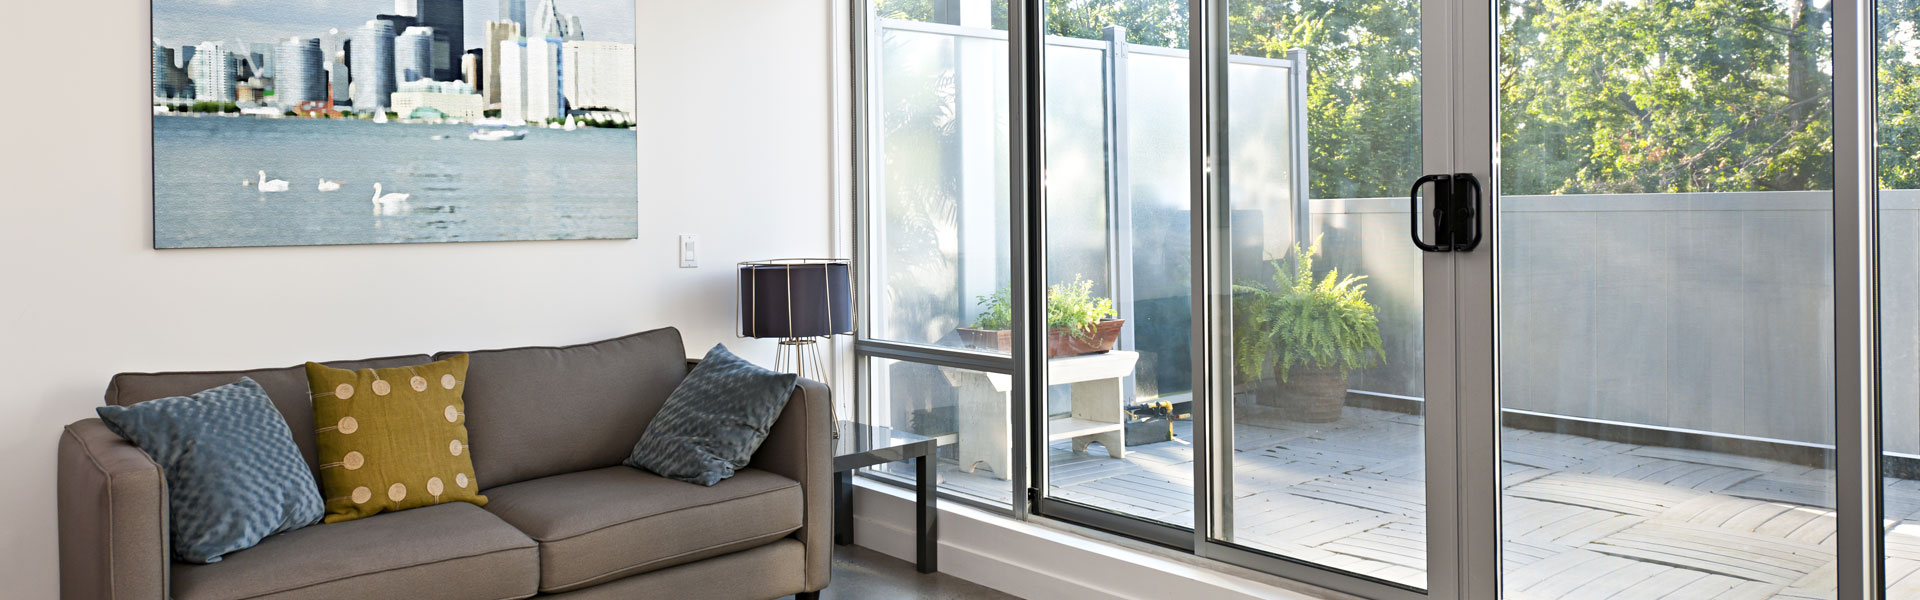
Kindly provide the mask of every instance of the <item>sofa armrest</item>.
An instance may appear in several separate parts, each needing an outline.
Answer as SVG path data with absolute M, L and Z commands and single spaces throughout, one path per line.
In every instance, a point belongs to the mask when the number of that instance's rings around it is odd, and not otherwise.
M 805 586 L 806 591 L 818 591 L 828 586 L 831 564 L 833 520 L 832 491 L 832 401 L 830 389 L 823 383 L 803 378 L 799 380 L 786 406 L 772 427 L 768 436 L 751 460 L 750 467 L 778 474 L 801 483 L 804 502 L 802 527 L 793 535 L 804 544 Z
M 66 426 L 58 445 L 57 488 L 61 597 L 69 599 L 166 599 L 170 571 L 167 492 L 161 468 L 143 451 L 110 430 L 98 419 L 86 419 Z

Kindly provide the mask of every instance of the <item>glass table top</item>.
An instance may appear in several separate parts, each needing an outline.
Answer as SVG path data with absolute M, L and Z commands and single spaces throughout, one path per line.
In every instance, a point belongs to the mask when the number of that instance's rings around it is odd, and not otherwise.
M 835 469 L 840 470 L 858 468 L 931 454 L 936 444 L 933 438 L 897 430 L 890 427 L 863 424 L 842 420 L 838 424 L 839 437 L 834 440 Z

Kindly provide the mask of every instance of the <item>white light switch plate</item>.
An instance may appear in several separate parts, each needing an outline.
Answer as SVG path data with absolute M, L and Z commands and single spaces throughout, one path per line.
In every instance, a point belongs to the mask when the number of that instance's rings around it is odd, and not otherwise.
M 698 264 L 696 251 L 697 247 L 698 236 L 691 234 L 681 234 L 679 237 L 679 256 L 681 268 L 697 268 Z

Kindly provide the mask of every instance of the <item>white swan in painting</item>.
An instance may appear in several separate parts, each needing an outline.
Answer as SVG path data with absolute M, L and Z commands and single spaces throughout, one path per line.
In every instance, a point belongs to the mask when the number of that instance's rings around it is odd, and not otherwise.
M 407 202 L 410 194 L 394 193 L 382 194 L 382 184 L 375 182 L 374 187 L 374 195 L 371 200 L 376 213 L 383 211 L 390 211 L 399 208 Z
M 336 181 L 332 181 L 324 179 L 320 179 L 318 185 L 318 191 L 325 192 L 338 191 L 344 182 Z
M 258 182 L 258 186 L 261 192 L 286 192 L 289 188 L 289 183 L 284 180 L 268 180 L 263 170 L 258 172 L 259 177 Z

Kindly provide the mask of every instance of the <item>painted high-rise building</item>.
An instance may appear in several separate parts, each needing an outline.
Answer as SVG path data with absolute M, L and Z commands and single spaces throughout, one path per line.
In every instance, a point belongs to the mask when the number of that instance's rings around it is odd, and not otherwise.
M 496 21 L 514 23 L 520 31 L 526 31 L 526 0 L 499 0 L 499 9 Z M 490 52 L 498 46 L 491 44 L 485 48 Z
M 322 36 L 322 49 L 327 70 L 326 80 L 328 96 L 336 106 L 352 104 L 349 95 L 351 80 L 348 58 L 349 36 L 335 27 Z
M 564 117 L 564 106 L 561 100 L 561 68 L 560 43 L 556 40 L 519 38 L 502 42 L 500 46 L 501 70 L 501 118 L 536 123 Z
M 156 38 L 152 42 L 151 86 L 153 98 L 170 98 L 174 95 L 166 89 L 167 76 L 172 59 L 172 53 L 171 49 L 161 46 Z
M 351 40 L 350 69 L 352 76 L 352 97 L 355 110 L 361 112 L 369 112 L 391 106 L 390 97 L 397 83 L 394 52 L 396 38 L 392 22 L 377 19 L 369 21 L 355 32 Z
M 420 0 L 395 0 L 394 14 L 406 16 L 417 16 L 419 7 Z
M 272 43 L 249 42 L 237 40 L 230 45 L 233 51 L 236 73 L 236 95 L 239 102 L 246 103 L 266 103 L 275 89 L 275 85 L 277 45 Z
M 327 97 L 327 85 L 324 56 L 320 38 L 293 37 L 283 41 L 278 45 L 274 62 L 275 104 L 290 108 L 309 101 L 324 101 Z
M 153 40 L 152 75 L 153 94 L 156 99 L 190 99 L 193 94 L 187 69 L 176 62 L 176 49 L 161 46 L 157 40 Z M 190 56 L 193 46 L 182 49 Z
M 434 32 L 430 27 L 408 27 L 395 40 L 394 53 L 395 67 L 399 83 L 426 79 L 435 79 L 432 65 Z
M 524 118 L 526 97 L 525 70 L 526 41 L 522 37 L 500 42 L 495 48 L 498 60 L 499 85 L 495 86 L 493 96 L 497 97 L 501 118 L 506 119 Z
M 482 50 L 474 47 L 461 55 L 461 80 L 476 90 L 480 89 L 483 84 L 483 57 Z
M 485 33 L 485 46 L 482 48 L 485 74 L 480 89 L 484 92 L 488 105 L 501 104 L 501 79 L 502 65 L 500 48 L 502 43 L 520 37 L 522 29 L 518 23 L 504 21 L 487 22 Z
M 252 78 L 270 79 L 276 77 L 275 63 L 277 52 L 277 45 L 270 43 L 236 43 L 236 48 L 245 48 L 239 55 L 246 70 L 245 76 Z
M 195 101 L 233 102 L 237 99 L 235 81 L 236 71 L 233 57 L 223 42 L 203 42 L 195 47 L 188 71 L 193 83 Z
M 537 10 L 529 17 L 533 21 L 531 29 L 526 30 L 528 38 L 543 38 L 567 41 L 584 40 L 584 35 L 578 18 L 559 12 L 554 0 L 541 0 Z
M 563 92 L 568 110 L 607 109 L 633 115 L 636 109 L 635 70 L 635 46 L 631 44 L 599 41 L 568 41 L 563 44 L 560 64 L 564 66 Z
M 465 20 L 463 0 L 411 0 L 417 3 L 417 24 L 433 30 L 433 80 L 450 81 L 460 78 L 460 56 L 465 52 Z

